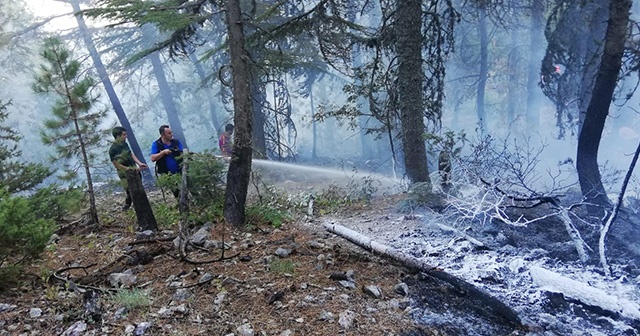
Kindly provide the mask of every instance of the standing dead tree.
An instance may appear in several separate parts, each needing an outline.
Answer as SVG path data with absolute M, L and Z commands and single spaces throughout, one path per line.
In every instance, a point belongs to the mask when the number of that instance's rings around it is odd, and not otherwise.
M 623 200 L 629 181 L 634 170 L 640 153 L 640 142 L 637 147 L 632 160 L 621 187 L 621 190 L 619 194 L 611 214 L 608 218 L 606 222 L 602 227 L 600 235 L 599 242 L 600 262 L 607 276 L 611 276 L 611 270 L 607 263 L 605 252 L 605 243 L 606 237 L 610 228 L 616 219 L 623 201 Z

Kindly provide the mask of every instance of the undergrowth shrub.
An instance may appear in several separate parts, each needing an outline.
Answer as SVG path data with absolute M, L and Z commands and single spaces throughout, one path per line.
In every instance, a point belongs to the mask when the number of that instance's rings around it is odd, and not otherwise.
M 225 166 L 222 160 L 218 158 L 209 151 L 201 153 L 190 153 L 188 158 L 189 162 L 188 183 L 189 190 L 192 198 L 192 203 L 195 207 L 204 208 L 209 208 L 210 204 L 224 203 L 224 191 L 226 179 L 226 171 Z
M 181 219 L 181 216 L 177 207 L 173 206 L 163 203 L 157 203 L 152 206 L 154 216 L 156 220 L 159 227 L 162 228 L 166 228 L 170 227 Z
M 20 270 L 21 266 L 38 257 L 44 250 L 48 241 L 55 230 L 56 226 L 55 222 L 51 217 L 47 218 L 40 217 L 40 213 L 36 210 L 34 202 L 28 198 L 11 196 L 3 192 L 0 195 L 0 290 L 4 286 L 14 281 Z
M 412 212 L 420 208 L 429 208 L 438 212 L 442 211 L 446 206 L 446 201 L 444 195 L 433 191 L 431 184 L 426 182 L 421 183 L 416 183 L 410 187 L 407 198 L 399 203 L 397 209 L 400 212 L 407 213 Z
M 328 188 L 324 190 L 319 194 L 314 197 L 314 207 L 319 214 L 322 215 L 329 213 L 333 213 L 337 211 L 341 208 L 352 203 L 349 193 L 346 189 L 341 188 L 334 184 L 331 184 Z
M 261 204 L 251 205 L 246 208 L 246 221 L 249 226 L 256 225 L 267 224 L 276 228 L 280 228 L 284 222 L 291 220 L 291 216 L 286 211 L 276 208 L 272 206 Z
M 59 221 L 71 214 L 80 211 L 84 194 L 83 190 L 79 187 L 72 187 L 65 189 L 55 185 L 36 190 L 34 194 L 29 197 L 28 200 L 37 218 L 50 218 Z
M 251 180 L 254 186 L 257 196 L 251 203 L 246 205 L 246 224 L 249 226 L 262 225 L 266 224 L 277 228 L 281 227 L 284 223 L 293 219 L 292 211 L 297 210 L 301 205 L 295 201 L 295 196 L 280 190 L 276 187 L 266 183 L 262 180 L 260 175 L 253 171 Z

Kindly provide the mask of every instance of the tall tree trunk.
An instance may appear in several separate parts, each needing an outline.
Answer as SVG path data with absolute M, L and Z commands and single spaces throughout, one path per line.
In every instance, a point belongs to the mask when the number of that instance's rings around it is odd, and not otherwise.
M 625 43 L 628 33 L 630 10 L 633 0 L 611 0 L 609 12 L 609 17 L 605 37 L 603 54 L 599 65 L 592 96 L 586 113 L 583 127 L 578 139 L 577 162 L 576 162 L 579 180 L 582 192 L 588 201 L 605 206 L 610 206 L 611 202 L 608 198 L 602 183 L 597 160 L 599 146 L 607 115 L 616 85 L 621 66 Z
M 156 231 L 158 228 L 157 222 L 154 215 L 146 193 L 141 183 L 138 171 L 133 169 L 125 171 L 125 175 L 127 186 L 133 202 L 133 205 L 139 227 L 142 231 L 151 230 Z
M 141 162 L 146 163 L 145 158 L 138 143 L 133 129 L 110 80 L 109 76 L 93 41 L 82 14 L 80 11 L 79 0 L 70 0 L 73 10 L 76 14 L 76 18 L 81 36 L 88 50 L 96 71 L 102 83 L 118 119 L 120 124 L 128 131 L 127 139 L 131 149 Z M 149 169 L 142 172 L 145 183 L 153 184 L 153 176 Z
M 517 29 L 513 29 L 511 33 L 512 50 L 508 59 L 508 78 L 507 111 L 507 121 L 508 127 L 503 131 L 509 132 L 515 125 L 517 105 L 518 105 L 518 97 L 520 97 L 519 86 L 519 76 L 520 72 L 519 69 L 520 57 L 519 46 L 517 43 L 519 39 L 519 32 Z
M 602 53 L 602 41 L 605 36 L 605 32 L 607 28 L 606 21 L 609 14 L 609 1 L 600 1 L 591 3 L 587 7 L 589 10 L 594 12 L 593 17 L 589 24 L 590 28 L 589 31 L 591 35 L 587 36 L 584 40 L 585 45 L 584 64 L 582 71 L 582 77 L 580 83 L 580 88 L 578 100 L 578 131 L 579 133 L 585 120 L 587 110 L 592 98 L 594 83 L 594 79 L 598 70 L 598 61 Z M 588 8 L 593 5 L 596 8 Z
M 531 0 L 531 13 L 530 36 L 527 82 L 527 95 L 526 118 L 528 131 L 538 131 L 540 122 L 541 92 L 538 86 L 540 79 L 540 63 L 542 59 L 541 48 L 543 41 L 543 22 L 544 0 Z
M 196 57 L 195 53 L 190 53 L 189 57 L 193 64 L 197 74 L 199 78 L 204 89 L 204 95 L 206 96 L 209 106 L 210 115 L 214 130 L 214 139 L 218 139 L 219 135 L 218 132 L 222 130 L 224 126 L 220 124 L 220 122 L 215 108 L 215 104 L 211 90 L 211 88 L 205 87 L 204 84 L 206 81 L 206 77 L 205 72 L 201 63 Z
M 94 189 L 90 170 L 90 166 L 89 157 L 87 151 L 86 144 L 82 136 L 82 131 L 80 126 L 78 122 L 78 116 L 76 112 L 72 111 L 72 118 L 73 116 L 75 130 L 81 152 L 83 168 L 84 168 L 85 174 L 87 180 L 87 184 L 89 199 L 89 203 L 90 207 L 89 212 L 89 220 L 91 224 L 99 224 L 98 214 L 97 209 Z M 69 97 L 69 106 L 73 111 L 73 100 Z
M 478 120 L 478 126 L 481 134 L 486 133 L 486 122 L 485 99 L 485 92 L 488 73 L 488 45 L 489 41 L 487 29 L 486 9 L 482 6 L 478 9 L 479 19 L 478 23 L 480 43 L 480 59 L 479 78 L 477 86 L 476 108 Z
M 404 154 L 404 160 L 407 177 L 412 182 L 430 182 L 427 161 L 425 142 L 424 138 L 425 126 L 423 115 L 424 107 L 422 86 L 424 77 L 422 51 L 422 43 L 418 42 L 423 40 L 421 30 L 422 24 L 422 12 L 421 1 L 417 0 L 397 1 L 397 33 L 396 48 L 398 56 L 398 79 L 397 77 L 399 107 L 402 125 L 402 138 Z
M 253 157 L 257 159 L 263 159 L 267 158 L 267 154 L 265 134 L 265 117 L 262 108 L 266 103 L 266 91 L 262 82 L 256 79 L 251 82 L 251 95 L 253 103 L 252 107 L 253 117 L 252 142 L 253 152 Z
M 168 83 L 159 54 L 156 52 L 149 55 L 152 65 L 154 74 L 158 83 L 159 93 L 162 102 L 166 112 L 169 124 L 173 132 L 175 138 L 180 140 L 185 148 L 188 148 L 187 141 L 185 137 L 176 106 L 173 99 L 173 95 Z
M 315 159 L 317 158 L 317 123 L 315 119 L 315 108 L 313 91 L 313 87 L 312 86 L 309 90 L 310 108 L 311 112 L 312 134 L 312 158 Z
M 251 170 L 252 150 L 251 145 L 252 137 L 252 126 L 253 112 L 250 85 L 251 81 L 250 66 L 250 58 L 245 46 L 245 38 L 243 28 L 243 22 L 239 0 L 227 0 L 225 6 L 229 40 L 229 50 L 232 68 L 233 80 L 234 124 L 235 122 L 233 152 L 228 171 L 225 196 L 224 215 L 226 221 L 234 226 L 241 227 L 245 220 L 245 206 Z

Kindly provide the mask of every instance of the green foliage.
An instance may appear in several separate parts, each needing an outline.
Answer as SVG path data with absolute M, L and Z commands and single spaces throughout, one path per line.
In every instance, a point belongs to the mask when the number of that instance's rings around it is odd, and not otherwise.
M 21 138 L 16 131 L 9 127 L 3 125 L 8 115 L 6 110 L 10 103 L 4 103 L 0 100 L 0 190 L 4 189 L 11 194 L 31 189 L 41 183 L 47 177 L 51 174 L 49 170 L 40 164 L 24 163 L 15 160 L 21 156 L 21 151 L 17 150 L 17 143 Z
M 323 215 L 329 213 L 333 213 L 337 211 L 342 207 L 350 203 L 347 190 L 341 188 L 334 184 L 331 184 L 327 189 L 323 190 L 321 194 L 315 196 L 314 205 L 320 215 Z
M 102 140 L 106 135 L 106 131 L 98 129 L 106 114 L 106 110 L 93 111 L 93 107 L 100 98 L 91 91 L 96 84 L 95 80 L 87 74 L 80 61 L 74 59 L 72 54 L 57 38 L 50 38 L 45 41 L 44 48 L 40 55 L 46 62 L 42 66 L 33 86 L 34 92 L 42 94 L 52 94 L 58 97 L 52 108 L 53 118 L 44 120 L 44 129 L 41 133 L 42 142 L 55 148 L 56 156 L 52 157 L 52 161 L 63 159 L 68 160 L 74 158 L 80 159 L 83 167 L 89 168 L 92 157 L 90 151 L 94 148 L 103 147 Z M 86 180 L 90 180 L 89 175 Z
M 285 221 L 291 220 L 291 216 L 285 211 L 279 209 L 272 206 L 261 204 L 256 205 L 251 205 L 246 208 L 246 220 L 248 225 L 254 225 L 267 224 L 276 228 L 280 228 Z
M 400 212 L 409 213 L 420 208 L 429 208 L 439 212 L 444 209 L 446 205 L 444 195 L 434 192 L 430 183 L 414 183 L 409 190 L 407 198 L 398 204 L 398 211 Z
M 21 266 L 36 258 L 43 252 L 50 237 L 54 231 L 56 226 L 53 219 L 39 217 L 38 212 L 34 208 L 34 202 L 27 198 L 10 196 L 5 192 L 0 192 L 0 284 L 4 284 L 10 282 Z
M 139 308 L 143 308 L 147 307 L 151 304 L 151 300 L 147 292 L 143 290 L 137 289 L 121 289 L 113 296 L 113 300 L 118 306 L 123 307 L 130 311 Z
M 441 152 L 443 151 L 455 157 L 459 157 L 462 150 L 467 140 L 465 131 L 461 131 L 457 134 L 451 130 L 447 130 L 443 135 L 439 135 L 430 133 L 426 133 L 424 136 L 425 140 L 427 141 L 429 150 L 435 152 Z
M 218 158 L 210 151 L 206 151 L 202 153 L 188 153 L 189 170 L 188 175 L 188 185 L 193 204 L 197 207 L 207 206 L 214 204 L 223 203 L 225 193 L 224 188 L 226 180 L 226 170 L 223 161 Z
M 347 190 L 349 190 L 349 194 L 347 195 L 347 199 L 351 202 L 364 202 L 368 203 L 372 199 L 373 195 L 377 192 L 378 188 L 376 185 L 376 181 L 378 185 L 380 182 L 375 180 L 372 176 L 364 176 L 360 179 L 352 179 L 347 186 Z
M 42 94 L 53 94 L 58 97 L 52 108 L 53 118 L 44 120 L 45 129 L 41 131 L 41 139 L 44 144 L 54 147 L 57 155 L 51 161 L 64 160 L 69 166 L 65 177 L 74 179 L 77 167 L 83 167 L 88 188 L 90 222 L 98 223 L 98 217 L 92 180 L 91 167 L 96 155 L 91 150 L 103 146 L 102 139 L 106 137 L 107 131 L 98 129 L 106 114 L 106 110 L 94 111 L 93 107 L 98 102 L 98 97 L 93 95 L 91 91 L 96 83 L 94 79 L 86 73 L 81 64 L 62 43 L 59 39 L 50 38 L 45 41 L 44 48 L 40 55 L 46 62 L 42 66 L 33 86 L 34 92 Z M 71 159 L 77 160 L 75 164 Z
M 33 195 L 29 197 L 29 201 L 34 212 L 38 218 L 50 218 L 56 220 L 61 220 L 68 215 L 80 211 L 84 194 L 81 188 L 77 187 L 72 187 L 65 189 L 53 185 L 45 188 L 38 189 Z
M 157 176 L 156 185 L 161 188 L 166 195 L 171 195 L 171 191 L 175 189 L 180 188 L 181 182 L 181 175 L 177 174 L 161 174 Z M 124 184 L 123 187 L 126 185 L 126 181 L 123 181 Z
M 223 162 L 209 151 L 201 153 L 186 153 L 184 154 L 189 166 L 187 181 L 190 194 L 190 220 L 198 222 L 216 221 L 223 216 L 225 175 L 226 171 Z M 170 225 L 181 219 L 177 208 L 172 208 L 165 205 L 155 205 L 153 211 L 160 225 Z M 166 194 L 170 195 L 172 190 L 180 188 L 182 181 L 182 176 L 178 174 L 163 174 L 158 176 L 157 185 L 163 189 Z
M 167 228 L 178 222 L 182 218 L 177 207 L 173 207 L 164 203 L 158 203 L 153 205 L 153 213 L 159 226 L 162 228 Z
M 293 261 L 284 259 L 276 258 L 274 258 L 269 264 L 269 270 L 272 272 L 282 274 L 286 273 L 289 274 L 294 274 L 295 270 L 295 265 Z

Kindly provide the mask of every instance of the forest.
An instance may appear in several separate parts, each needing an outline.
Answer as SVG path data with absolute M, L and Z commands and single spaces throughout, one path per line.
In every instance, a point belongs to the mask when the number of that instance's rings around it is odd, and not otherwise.
M 84 333 L 169 334 L 166 320 L 173 320 L 176 334 L 303 335 L 355 334 L 406 335 L 578 334 L 639 335 L 640 329 L 640 259 L 640 180 L 636 166 L 640 150 L 640 75 L 638 4 L 631 0 L 252 0 L 0 0 L 0 335 L 40 333 L 79 335 Z M 467 321 L 427 318 L 425 295 L 465 308 L 464 297 L 483 308 L 437 313 L 466 316 Z M 303 296 L 300 290 L 334 288 L 364 292 L 339 307 Z M 274 322 L 267 317 L 273 309 L 286 311 L 296 297 L 314 307 L 295 305 L 299 312 Z M 252 311 L 250 301 L 235 307 L 226 299 L 258 294 L 267 306 Z M 51 320 L 20 304 L 28 301 L 54 306 Z M 458 295 L 424 294 L 430 286 L 451 286 Z M 524 280 L 536 290 L 518 299 L 512 297 Z M 198 299 L 175 298 L 177 294 L 197 289 Z M 256 273 L 251 263 L 265 265 L 268 274 Z M 537 311 L 527 311 L 525 300 L 536 301 Z M 122 145 L 131 162 L 112 150 Z M 219 302 L 206 311 L 200 299 Z M 167 155 L 178 167 L 167 174 Z M 335 321 L 323 313 L 342 309 Z M 158 311 L 155 323 L 145 309 Z M 364 283 L 365 278 L 388 290 Z M 199 328 L 188 325 L 197 316 Z M 380 301 L 373 313 L 371 299 Z M 383 314 L 390 304 L 395 314 Z M 345 249 L 343 238 L 355 245 Z

